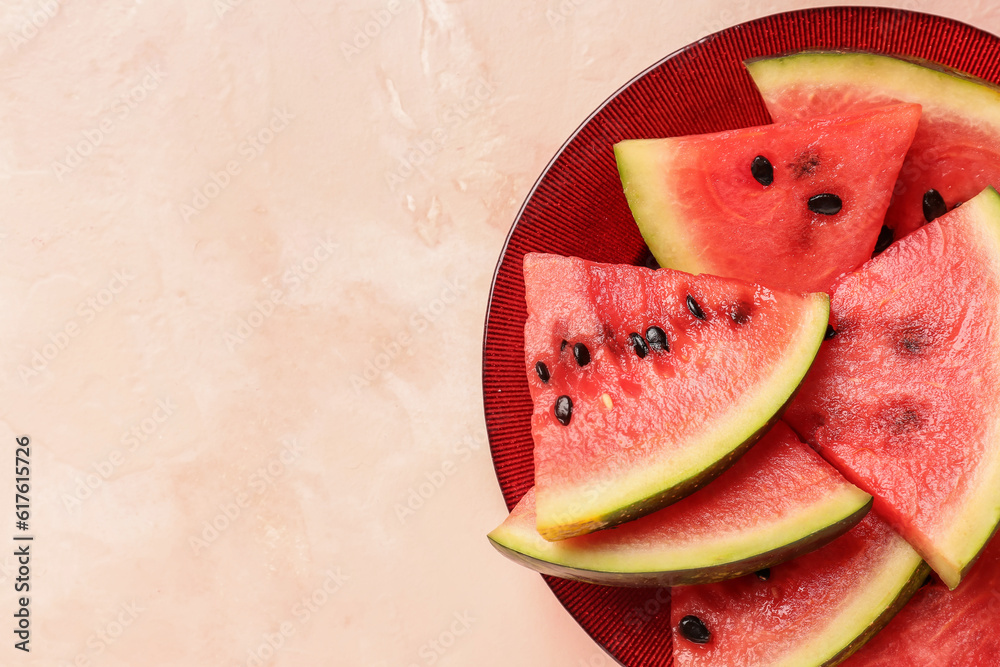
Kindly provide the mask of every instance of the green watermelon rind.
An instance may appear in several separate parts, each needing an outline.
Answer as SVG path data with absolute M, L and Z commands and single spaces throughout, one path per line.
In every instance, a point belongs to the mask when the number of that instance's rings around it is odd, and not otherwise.
M 842 663 L 864 646 L 868 641 L 884 628 L 918 591 L 932 571 L 929 565 L 921 560 L 913 570 L 910 576 L 900 589 L 894 600 L 873 620 L 865 630 L 833 657 L 823 663 L 821 667 L 834 667 Z
M 772 667 L 830 667 L 846 660 L 878 632 L 901 610 L 926 580 L 931 570 L 922 557 L 874 511 L 854 530 L 825 548 L 806 555 L 790 564 L 796 567 L 790 578 L 774 578 L 783 566 L 771 570 L 771 578 L 778 587 L 767 592 L 768 583 L 737 581 L 683 588 L 673 601 L 671 613 L 675 664 L 692 664 L 692 656 L 700 654 L 702 649 L 681 637 L 677 622 L 685 615 L 693 613 L 704 619 L 709 627 L 718 626 L 719 640 L 710 642 L 700 664 L 716 660 L 725 664 L 744 664 L 751 655 Z M 756 591 L 751 605 L 743 596 Z M 765 645 L 771 638 L 777 642 L 776 646 Z M 751 654 L 743 653 L 753 646 Z
M 698 442 L 690 442 L 686 452 L 688 459 L 657 462 L 618 478 L 597 483 L 589 499 L 586 491 L 575 490 L 561 498 L 556 494 L 549 494 L 546 518 L 539 517 L 538 530 L 546 539 L 557 540 L 570 538 L 628 522 L 674 503 L 703 487 L 727 470 L 776 423 L 803 381 L 822 344 L 829 319 L 829 297 L 824 293 L 803 294 L 803 314 L 798 331 L 788 332 L 793 343 L 768 377 L 758 384 L 756 393 L 743 395 L 731 405 L 728 412 L 713 424 L 707 424 Z
M 995 166 L 1000 160 L 1000 88 L 990 82 L 923 60 L 876 54 L 845 51 L 807 51 L 788 55 L 752 59 L 743 62 L 775 121 L 785 122 L 823 113 L 859 111 L 886 104 L 907 103 L 920 104 L 922 112 L 914 143 L 907 155 L 894 188 L 895 197 L 886 215 L 885 224 L 894 229 L 897 238 L 912 232 L 925 222 L 927 214 L 922 211 L 922 196 L 930 189 L 937 189 L 949 205 L 972 198 L 981 186 L 997 183 L 999 171 Z M 959 185 L 964 180 L 969 187 Z
M 744 64 L 773 114 L 780 115 L 782 101 L 789 91 L 799 91 L 804 94 L 829 88 L 855 94 L 865 105 L 903 101 L 922 105 L 924 118 L 950 121 L 988 136 L 1000 136 L 1000 88 L 988 82 L 928 62 L 915 62 L 878 54 L 834 51 L 809 51 L 789 55 L 748 60 Z M 932 553 L 926 535 L 912 539 L 935 571 L 950 588 L 954 589 L 969 570 L 1000 522 L 1000 457 L 995 450 L 993 459 L 977 480 L 977 486 L 983 490 L 975 500 L 976 507 L 962 517 L 944 522 L 938 553 Z M 992 222 L 981 225 L 988 232 L 978 238 L 990 245 L 991 256 L 1000 257 L 1000 201 L 992 187 L 987 187 L 985 201 L 976 206 L 988 206 Z M 993 442 L 1000 442 L 1000 419 L 989 416 L 997 422 L 993 428 Z M 985 198 L 981 195 L 966 202 L 965 207 Z M 990 149 L 997 152 L 1000 142 L 993 142 Z M 968 518 L 970 514 L 980 517 L 976 522 Z M 780 116 L 787 121 L 794 114 Z M 917 168 L 931 167 L 918 162 Z M 992 269 L 1000 273 L 1000 264 Z
M 788 542 L 788 527 L 771 527 L 773 536 L 767 549 L 754 552 L 754 545 L 740 545 L 744 550 L 725 560 L 709 541 L 693 554 L 699 565 L 692 564 L 692 550 L 688 550 L 679 557 L 671 553 L 645 554 L 633 551 L 606 555 L 607 565 L 601 570 L 598 563 L 584 562 L 595 559 L 592 554 L 560 556 L 556 544 L 545 540 L 534 529 L 530 532 L 503 524 L 488 535 L 489 540 L 498 551 L 516 563 L 543 574 L 594 584 L 626 587 L 673 586 L 716 582 L 749 574 L 784 562 L 825 545 L 849 530 L 865 517 L 872 507 L 873 498 L 855 488 L 847 487 L 835 497 L 827 497 L 822 505 L 809 508 L 809 513 L 795 518 L 807 527 L 804 531 L 800 526 Z M 761 531 L 754 531 L 751 542 L 763 542 Z
M 746 60 L 744 64 L 768 105 L 773 92 L 782 90 L 791 85 L 807 85 L 813 87 L 828 85 L 844 85 L 859 89 L 877 90 L 888 94 L 887 102 L 903 101 L 921 104 L 926 115 L 929 110 L 937 110 L 966 119 L 974 119 L 1000 131 L 1000 89 L 982 80 L 928 63 L 918 63 L 878 54 L 837 51 L 807 51 L 789 55 Z
M 702 272 L 703 265 L 695 251 L 697 245 L 688 233 L 688 228 L 681 222 L 681 218 L 667 189 L 662 187 L 644 187 L 648 182 L 646 175 L 659 173 L 661 164 L 669 161 L 677 146 L 654 139 L 634 139 L 615 143 L 614 150 L 618 171 L 629 207 L 645 242 L 660 265 L 695 274 Z
M 888 623 L 918 590 L 930 572 L 930 568 L 904 539 L 895 534 L 889 551 L 878 566 L 879 576 L 867 582 L 861 591 L 856 591 L 858 585 L 851 581 L 842 581 L 844 599 L 849 600 L 846 605 L 836 610 L 835 614 L 818 634 L 801 642 L 793 653 L 784 655 L 771 667 L 832 667 L 845 661 Z
M 957 556 L 952 563 L 931 553 L 924 555 L 932 567 L 950 589 L 954 590 L 968 572 L 992 537 L 1000 528 L 1000 414 L 994 413 L 991 436 L 988 441 L 994 443 L 991 464 L 982 469 L 979 486 L 984 492 L 976 498 L 973 507 L 967 506 L 963 515 L 956 520 L 953 516 L 949 522 L 948 544 L 954 548 Z M 976 236 L 975 240 L 990 246 L 989 251 L 995 262 L 992 271 L 1000 279 L 1000 194 L 991 186 L 963 206 L 966 211 L 979 212 L 977 228 L 968 231 Z M 1000 307 L 993 325 L 1000 331 Z
M 821 448 L 825 456 L 844 476 L 876 496 L 876 504 L 886 516 L 893 514 L 894 528 L 906 538 L 950 589 L 954 590 L 965 576 L 1000 525 L 1000 412 L 987 406 L 980 410 L 972 406 L 974 420 L 987 423 L 982 461 L 964 478 L 962 494 L 953 489 L 949 497 L 962 497 L 963 504 L 948 512 L 939 511 L 936 521 L 932 524 L 910 525 L 906 524 L 906 512 L 883 503 L 878 485 L 867 480 L 836 459 L 829 448 Z M 961 211 L 972 216 L 968 223 L 959 227 L 951 227 L 960 238 L 958 242 L 976 247 L 992 263 L 980 267 L 979 275 L 990 275 L 1000 284 L 1000 196 L 994 188 L 988 186 L 980 194 L 963 204 Z M 983 329 L 1000 331 L 1000 306 L 991 313 L 977 313 Z M 911 243 L 938 226 L 950 225 L 946 215 L 908 236 L 901 244 Z M 1000 368 L 1000 338 L 997 350 L 987 361 Z M 881 255 L 872 262 L 884 261 Z
M 780 419 L 783 412 L 792 401 L 808 370 L 808 365 L 783 403 L 778 408 L 764 408 L 761 412 L 770 413 L 770 417 L 734 447 L 726 444 L 730 451 L 709 465 L 692 471 L 687 477 L 676 481 L 670 486 L 640 500 L 617 508 L 600 515 L 598 521 L 601 529 L 624 523 L 670 505 L 701 489 L 726 471 L 767 433 L 771 430 Z M 817 344 L 812 360 L 820 348 Z M 825 321 L 829 320 L 828 306 Z
M 845 271 L 853 270 L 872 255 L 894 183 L 917 126 L 921 108 L 915 104 L 887 104 L 878 109 L 866 109 L 849 116 L 800 119 L 778 125 L 761 126 L 694 136 L 622 140 L 613 146 L 623 192 L 643 239 L 660 265 L 694 274 L 705 273 L 734 277 L 772 287 L 804 292 L 828 291 L 830 284 Z M 752 156 L 751 148 L 776 160 L 792 148 L 801 160 L 804 145 L 815 151 L 818 143 L 820 152 L 832 151 L 822 162 L 829 167 L 803 181 L 793 164 L 778 164 L 773 188 L 762 187 L 726 158 L 733 150 Z M 831 178 L 845 186 L 844 215 L 833 218 L 834 224 L 819 219 L 805 207 L 805 199 Z M 869 166 L 855 148 L 860 136 L 867 142 L 877 137 L 885 142 L 884 158 L 866 180 L 852 179 L 851 175 Z M 725 174 L 721 174 L 712 159 L 725 161 Z

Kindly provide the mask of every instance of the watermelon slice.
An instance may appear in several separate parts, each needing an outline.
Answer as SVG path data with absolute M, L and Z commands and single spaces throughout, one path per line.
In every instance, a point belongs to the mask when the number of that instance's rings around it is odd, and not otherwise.
M 788 121 L 823 114 L 855 112 L 900 101 L 922 105 L 922 115 L 913 141 L 895 186 L 895 195 L 886 217 L 886 224 L 900 238 L 957 204 L 973 197 L 988 185 L 1000 186 L 1000 89 L 984 82 L 955 72 L 923 66 L 887 56 L 864 53 L 819 52 L 748 61 L 746 65 L 775 121 Z
M 889 621 L 918 588 L 930 572 L 917 553 L 880 518 L 872 511 L 851 531 L 818 550 L 772 568 L 768 572 L 719 583 L 675 588 L 672 592 L 671 610 L 674 664 L 678 667 L 700 666 L 725 667 L 805 667 L 837 664 L 858 648 Z
M 764 438 L 711 485 L 664 509 L 613 529 L 555 542 L 544 540 L 536 529 L 533 489 L 529 490 L 502 525 L 488 535 L 495 547 L 513 560 L 542 573 L 599 584 L 633 586 L 668 586 L 718 581 L 764 569 L 824 545 L 857 524 L 870 509 L 872 497 L 844 480 L 833 468 L 794 435 L 787 425 L 779 421 Z
M 992 187 L 949 214 L 907 236 L 836 286 L 832 299 L 831 323 L 837 334 L 824 345 L 800 393 L 785 415 L 790 425 L 851 480 L 875 496 L 875 507 L 919 551 L 947 585 L 954 588 L 1000 522 L 1000 357 L 1000 197 Z
M 631 520 L 677 501 L 718 476 L 770 427 L 805 375 L 823 339 L 828 321 L 828 297 L 824 294 L 802 295 L 776 291 L 734 280 L 633 266 L 600 264 L 552 255 L 526 254 L 524 264 L 528 317 L 525 327 L 526 370 L 533 402 L 532 431 L 534 441 L 537 529 L 547 539 L 565 539 Z
M 645 241 L 660 265 L 692 273 L 711 273 L 798 292 L 827 291 L 834 280 L 871 257 L 904 155 L 911 143 L 921 113 L 918 105 L 897 105 L 863 113 L 687 137 L 623 141 L 614 148 L 626 197 Z
M 1000 616 L 1000 539 L 993 539 L 961 586 L 952 592 L 936 581 L 923 587 L 888 625 L 846 663 L 844 667 L 940 667 L 952 665 L 967 667 L 992 667 L 1000 662 L 1000 634 L 997 630 L 997 620 Z

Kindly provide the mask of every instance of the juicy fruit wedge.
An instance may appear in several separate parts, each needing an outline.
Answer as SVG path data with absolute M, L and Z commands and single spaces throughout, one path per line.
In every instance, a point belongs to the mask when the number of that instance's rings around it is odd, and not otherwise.
M 623 141 L 614 147 L 627 200 L 645 241 L 660 265 L 689 272 L 735 277 L 776 288 L 802 292 L 827 291 L 834 280 L 871 257 L 900 167 L 921 115 L 917 105 L 898 105 L 857 114 L 685 137 Z
M 668 586 L 718 581 L 754 572 L 820 547 L 853 527 L 870 509 L 872 497 L 846 481 L 826 462 L 798 439 L 784 423 L 779 421 L 763 439 L 709 486 L 664 509 L 613 529 L 555 542 L 544 540 L 535 528 L 534 489 L 528 491 L 504 523 L 488 535 L 495 547 L 514 561 L 546 574 L 598 584 L 626 586 Z
M 532 428 L 535 468 L 537 529 L 547 539 L 564 539 L 628 521 L 671 504 L 717 477 L 769 428 L 804 377 L 822 341 L 828 320 L 828 297 L 824 294 L 801 295 L 771 290 L 740 281 L 632 266 L 600 264 L 553 255 L 529 254 L 523 259 L 528 317 L 525 327 L 525 367 L 533 403 Z
M 922 555 L 949 587 L 954 588 L 1000 522 L 1000 302 L 1000 198 L 992 187 L 955 210 L 902 239 L 836 286 L 832 299 L 831 324 L 838 334 L 825 343 L 797 398 L 785 413 L 787 422 L 846 477 L 875 496 L 875 507 Z
M 986 667 L 997 664 L 1000 653 L 1000 634 L 997 630 L 997 620 L 1000 616 L 1000 539 L 993 539 L 960 587 L 953 592 L 937 582 L 922 587 L 888 625 L 846 663 L 845 667 L 941 667 L 947 666 Z
M 898 239 L 957 204 L 973 197 L 988 185 L 1000 186 L 1000 90 L 991 84 L 949 71 L 939 70 L 886 56 L 872 54 L 819 52 L 750 61 L 746 65 L 775 121 L 787 121 L 822 114 L 856 112 L 891 103 L 904 102 L 922 105 L 922 115 L 895 188 L 895 194 L 885 220 Z
M 768 572 L 714 584 L 673 588 L 670 613 L 673 628 L 674 664 L 678 667 L 700 666 L 725 667 L 806 667 L 838 664 L 882 628 L 915 592 L 930 572 L 917 553 L 873 511 L 852 530 L 820 549 L 773 568 Z

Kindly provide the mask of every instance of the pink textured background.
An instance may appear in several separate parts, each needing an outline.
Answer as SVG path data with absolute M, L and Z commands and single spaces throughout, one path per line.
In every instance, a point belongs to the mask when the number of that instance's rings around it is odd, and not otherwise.
M 482 328 L 494 266 L 517 210 L 554 151 L 601 102 L 640 71 L 678 48 L 733 24 L 780 11 L 835 3 L 729 1 L 624 3 L 596 0 L 552 0 L 548 2 L 245 0 L 82 3 L 38 0 L 0 7 L 0 211 L 0 291 L 7 315 L 0 319 L 0 443 L 27 432 L 33 440 L 33 650 L 28 656 L 0 643 L 0 665 L 259 665 L 600 667 L 613 664 L 563 610 L 540 577 L 501 558 L 484 536 L 506 513 L 486 444 L 480 385 Z M 1000 34 L 1000 8 L 986 1 L 906 0 L 882 5 L 946 15 Z M 0 614 L 14 613 L 13 556 L 0 556 Z M 12 472 L 0 475 L 0 497 L 12 497 Z

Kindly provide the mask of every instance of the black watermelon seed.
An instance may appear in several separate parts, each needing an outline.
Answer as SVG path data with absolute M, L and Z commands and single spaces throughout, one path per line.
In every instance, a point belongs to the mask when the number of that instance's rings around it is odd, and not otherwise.
M 711 633 L 704 623 L 697 616 L 691 615 L 687 615 L 680 620 L 678 627 L 683 637 L 692 643 L 705 644 L 709 642 L 711 638 Z
M 880 232 L 873 252 L 873 256 L 882 253 L 894 240 L 894 233 L 892 229 L 884 225 L 883 225 Z
M 542 382 L 547 383 L 550 378 L 550 374 L 548 369 L 544 362 L 538 361 L 535 366 L 535 370 Z
M 665 332 L 659 327 L 654 325 L 649 327 L 646 331 L 646 339 L 648 342 L 650 348 L 655 351 L 669 351 L 669 344 Z
M 928 223 L 939 217 L 947 213 L 947 207 L 941 194 L 936 189 L 930 189 L 923 194 L 922 204 L 923 214 Z
M 563 339 L 560 346 L 560 352 L 562 352 L 566 347 L 568 343 L 565 339 Z
M 771 573 L 769 568 L 763 568 L 765 569 L 759 570 L 755 573 L 757 578 L 762 581 L 769 581 Z
M 649 347 L 641 335 L 637 333 L 629 333 L 629 338 L 637 355 L 641 358 L 645 358 L 649 351 Z
M 590 363 L 591 357 L 589 350 L 583 343 L 576 343 L 573 347 L 573 354 L 579 366 L 583 367 Z
M 838 332 L 831 326 L 833 325 L 828 324 L 826 330 L 824 337 L 824 340 L 829 340 L 836 336 Z
M 701 320 L 705 320 L 706 316 L 700 306 L 690 294 L 686 298 L 686 303 L 688 308 L 692 315 Z
M 570 422 L 572 414 L 572 401 L 568 396 L 565 395 L 558 397 L 555 403 L 554 412 L 557 419 L 562 425 L 568 425 Z
M 829 193 L 820 193 L 809 198 L 807 205 L 810 211 L 824 215 L 834 215 L 840 212 L 842 208 L 842 201 L 839 196 Z
M 761 155 L 757 155 L 753 160 L 751 164 L 751 173 L 757 182 L 766 187 L 773 183 L 774 177 L 773 166 L 767 158 Z

